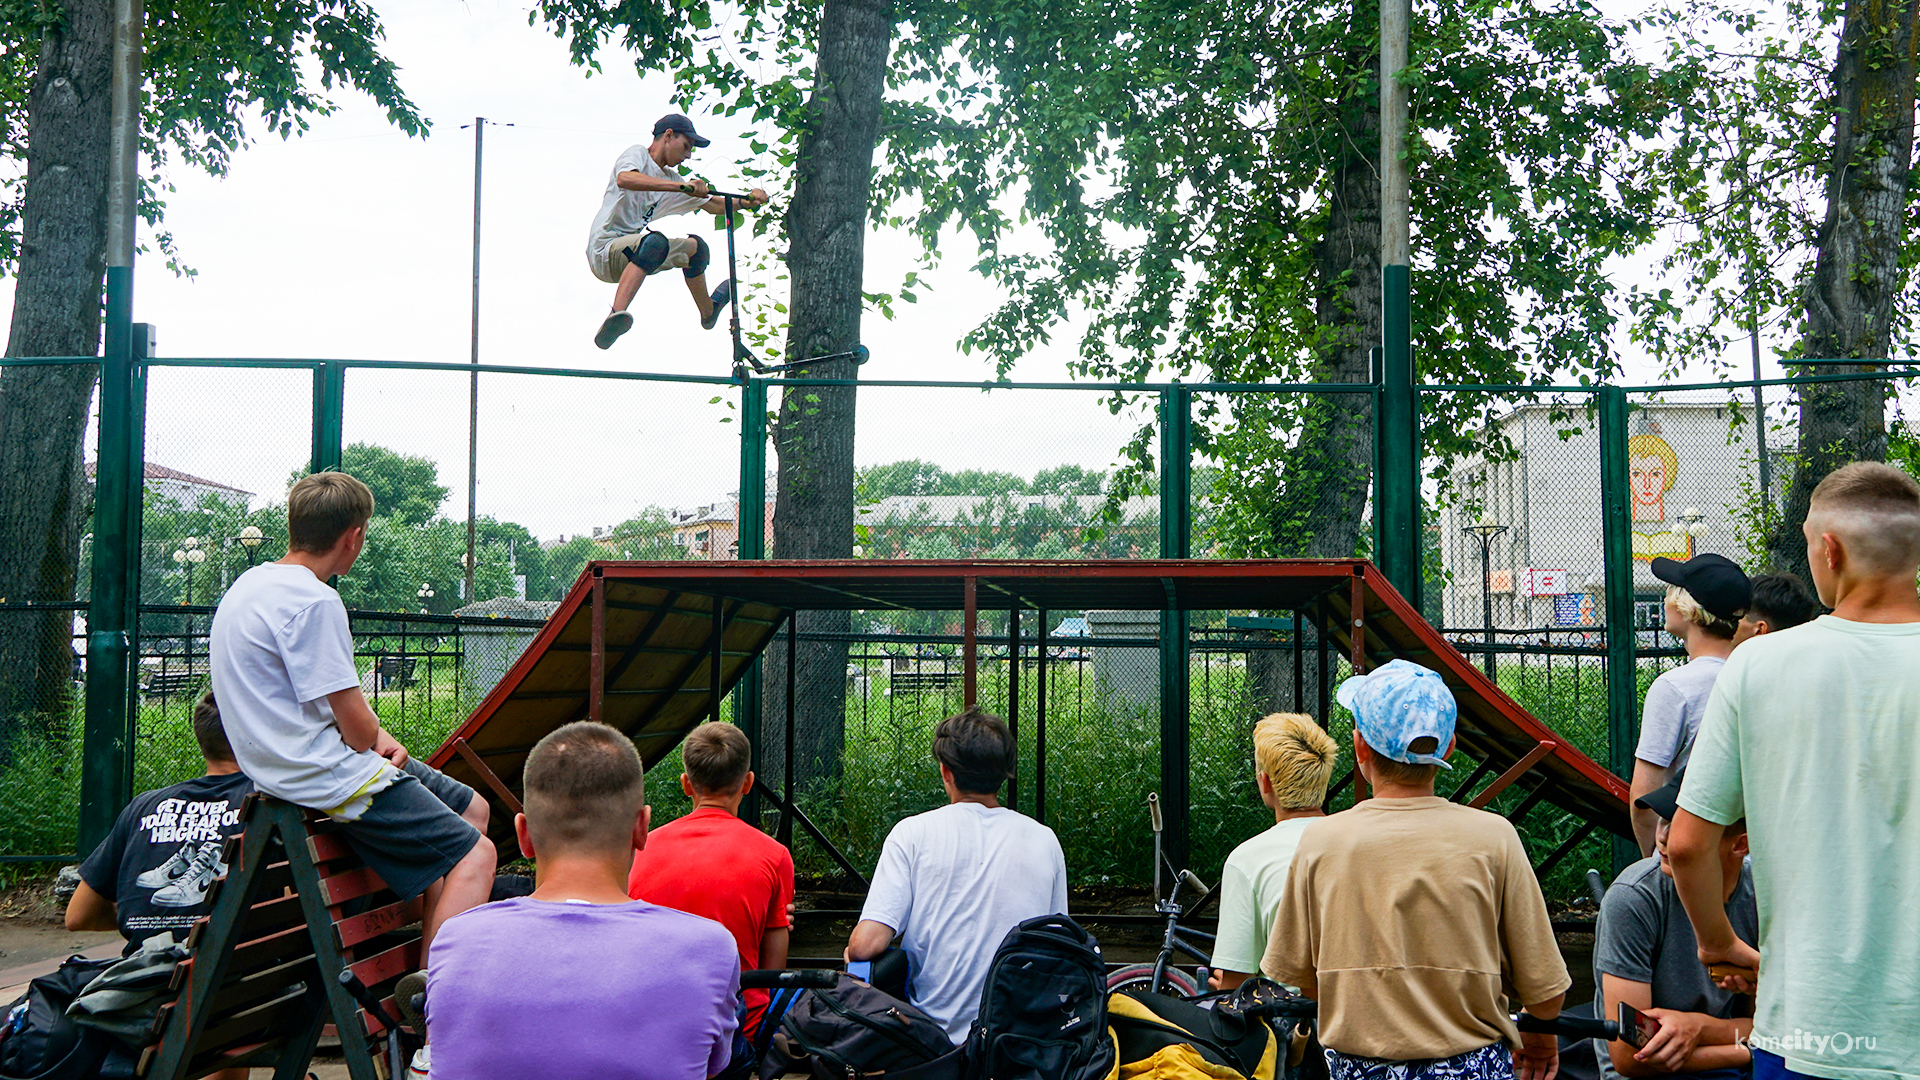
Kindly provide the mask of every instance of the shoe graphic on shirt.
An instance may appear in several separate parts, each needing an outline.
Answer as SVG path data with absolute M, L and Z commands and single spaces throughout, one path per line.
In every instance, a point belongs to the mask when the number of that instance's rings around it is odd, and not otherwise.
M 168 860 L 160 866 L 149 869 L 138 876 L 135 883 L 138 887 L 148 889 L 159 889 L 172 883 L 188 870 L 198 849 L 194 843 L 186 843 L 176 850 Z
M 203 903 L 214 880 L 226 872 L 226 867 L 221 858 L 223 842 L 215 840 L 201 844 L 187 871 L 170 884 L 154 893 L 149 901 L 156 907 L 192 907 Z

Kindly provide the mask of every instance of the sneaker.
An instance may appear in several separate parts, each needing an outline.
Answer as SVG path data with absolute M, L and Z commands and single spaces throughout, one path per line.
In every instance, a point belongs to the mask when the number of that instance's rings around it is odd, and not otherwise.
M 712 329 L 717 323 L 726 306 L 730 303 L 733 297 L 733 284 L 730 279 L 723 282 L 713 290 L 710 298 L 712 306 L 712 312 L 701 320 L 702 329 Z
M 198 849 L 194 843 L 185 843 L 163 864 L 145 871 L 138 876 L 135 883 L 138 887 L 146 889 L 158 889 L 170 884 L 187 871 Z
M 416 971 L 403 976 L 397 983 L 394 990 L 394 1000 L 399 1010 L 402 1022 L 418 1034 L 425 1034 L 424 1004 L 427 979 L 425 971 Z
M 430 1075 L 430 1046 L 424 1046 L 414 1054 L 407 1071 L 407 1080 L 426 1080 Z
M 213 840 L 201 844 L 187 871 L 170 884 L 151 895 L 150 902 L 153 906 L 182 908 L 198 906 L 205 901 L 214 880 L 226 873 L 226 867 L 221 858 L 223 841 Z
M 632 315 L 625 311 L 617 311 L 609 314 L 603 321 L 593 340 L 595 346 L 603 350 L 608 349 L 617 339 L 631 328 L 634 320 Z

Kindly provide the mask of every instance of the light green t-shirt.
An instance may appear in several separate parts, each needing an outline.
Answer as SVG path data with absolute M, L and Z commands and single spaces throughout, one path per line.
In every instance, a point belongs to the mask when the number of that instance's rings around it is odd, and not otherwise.
M 1748 819 L 1762 959 L 1752 1046 L 1781 1056 L 1789 1069 L 1835 1080 L 1920 1078 L 1920 926 L 1913 909 L 1920 892 L 1920 624 L 1865 624 L 1824 616 L 1807 625 L 1747 640 L 1731 656 L 1711 695 L 1679 798 L 1680 807 L 1719 824 Z
M 1218 927 L 1211 963 L 1216 968 L 1248 974 L 1259 973 L 1278 905 L 1284 893 L 1289 868 L 1303 831 L 1309 824 L 1324 818 L 1303 817 L 1284 820 L 1238 845 L 1226 860 L 1222 874 Z

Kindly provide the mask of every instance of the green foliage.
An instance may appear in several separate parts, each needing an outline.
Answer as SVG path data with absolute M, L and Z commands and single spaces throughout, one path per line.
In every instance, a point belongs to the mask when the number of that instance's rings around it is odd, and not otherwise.
M 436 462 L 423 456 L 405 455 L 387 448 L 367 443 L 353 443 L 343 449 L 339 471 L 362 481 L 373 492 L 376 515 L 393 518 L 407 525 L 423 524 L 438 513 L 451 490 L 439 482 Z M 297 469 L 289 476 L 288 487 L 308 473 L 306 469 Z
M 381 52 L 385 32 L 371 5 L 357 0 L 276 0 L 272 3 L 200 3 L 189 0 L 148 0 L 143 62 L 147 88 L 142 129 L 141 217 L 152 227 L 162 222 L 167 170 L 174 157 L 217 176 L 225 174 L 233 156 L 263 130 L 285 139 L 305 131 L 311 119 L 335 111 L 331 93 L 347 87 L 366 94 L 386 110 L 389 121 L 409 135 L 425 136 L 429 123 L 399 87 L 396 66 Z M 64 24 L 59 5 L 35 0 L 0 0 L 0 136 L 5 138 L 4 154 L 23 164 L 26 154 L 26 102 L 42 40 Z M 24 167 L 0 178 L 0 269 L 10 269 L 17 257 Z M 171 235 L 162 229 L 155 240 L 173 268 L 182 272 Z

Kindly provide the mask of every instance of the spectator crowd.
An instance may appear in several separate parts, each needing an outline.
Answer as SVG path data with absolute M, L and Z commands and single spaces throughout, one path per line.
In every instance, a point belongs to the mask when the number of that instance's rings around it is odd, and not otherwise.
M 728 723 L 704 723 L 685 739 L 680 783 L 694 809 L 673 823 L 652 822 L 641 760 L 628 737 L 598 722 L 567 723 L 529 751 L 515 838 L 538 872 L 531 895 L 486 903 L 497 862 L 484 798 L 410 757 L 362 696 L 345 610 L 327 579 L 349 571 L 365 544 L 373 497 L 357 479 L 328 472 L 300 480 L 288 495 L 290 554 L 239 576 L 220 603 L 209 636 L 213 688 L 193 715 L 208 774 L 137 798 L 83 866 L 67 925 L 119 929 L 130 941 L 185 929 L 201 911 L 245 793 L 256 790 L 333 816 L 356 853 L 403 899 L 420 899 L 427 1036 L 411 1074 L 449 1079 L 743 1076 L 763 1053 L 785 1001 L 741 986 L 741 971 L 786 966 L 795 888 L 790 851 L 737 816 L 755 781 L 747 738 Z M 1818 485 L 1804 527 L 1814 592 L 1788 574 L 1750 578 L 1718 554 L 1652 562 L 1667 584 L 1666 625 L 1689 657 L 1648 689 L 1631 783 L 1632 826 L 1642 857 L 1614 879 L 1598 911 L 1592 1016 L 1637 1015 L 1634 1030 L 1598 1047 L 1597 1066 L 1608 1077 L 1920 1079 L 1920 946 L 1903 901 L 1920 893 L 1920 484 L 1891 466 L 1856 462 Z M 1434 670 L 1400 659 L 1342 681 L 1336 698 L 1353 715 L 1352 764 L 1371 794 L 1340 814 L 1323 813 L 1340 745 L 1309 716 L 1276 713 L 1252 729 L 1254 786 L 1275 823 L 1236 848 L 1225 864 L 1211 987 L 1225 992 L 1260 974 L 1318 1001 L 1318 1035 L 1332 1080 L 1555 1080 L 1562 1052 L 1554 1037 L 1520 1030 L 1512 1012 L 1558 1017 L 1572 983 L 1525 847 L 1510 821 L 1435 794 L 1455 741 L 1457 701 Z M 895 824 L 843 954 L 965 1043 L 996 946 L 1024 919 L 1068 912 L 1068 871 L 1055 833 L 998 801 L 1017 754 L 1005 721 L 973 708 L 940 722 L 930 748 L 948 803 Z

